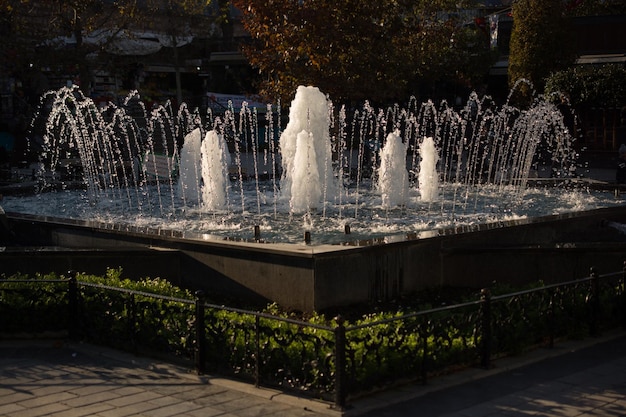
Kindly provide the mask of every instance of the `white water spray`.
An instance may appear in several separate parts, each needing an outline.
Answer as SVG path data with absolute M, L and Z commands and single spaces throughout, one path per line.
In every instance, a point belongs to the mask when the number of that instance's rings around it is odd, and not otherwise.
M 439 158 L 435 144 L 432 137 L 425 137 L 420 146 L 420 157 L 421 155 L 420 169 L 418 179 L 421 200 L 427 202 L 434 202 L 438 197 L 439 179 L 436 167 Z
M 314 144 L 314 138 L 311 133 L 304 130 L 297 135 L 297 141 L 296 152 L 294 156 L 291 190 L 290 211 L 296 213 L 304 212 L 310 209 L 315 209 L 322 198 L 321 179 L 317 164 L 316 152 Z
M 406 158 L 407 150 L 407 144 L 402 141 L 399 131 L 394 131 L 387 136 L 386 141 L 380 153 L 380 164 L 377 188 L 381 194 L 382 200 L 382 205 L 387 208 L 403 205 L 407 203 L 409 184 Z
M 230 162 L 230 156 L 224 138 L 214 130 L 210 130 L 206 135 L 201 147 L 202 165 L 201 163 L 202 181 L 202 205 L 205 210 L 217 210 L 225 208 L 227 203 L 227 194 L 229 182 L 228 173 L 228 169 Z
M 318 88 L 299 86 L 291 105 L 288 123 L 280 138 L 280 151 L 282 159 L 283 175 L 281 181 L 282 197 L 290 201 L 291 210 L 302 211 L 308 208 L 315 208 L 323 203 L 322 195 L 332 196 L 336 194 L 337 185 L 332 169 L 332 158 L 329 131 L 329 104 L 327 99 Z M 303 166 L 300 161 L 307 161 Z M 315 184 L 310 183 L 315 180 Z
M 200 200 L 201 168 L 200 162 L 201 146 L 201 134 L 200 129 L 196 129 L 185 136 L 184 143 L 180 155 L 180 164 L 178 186 L 178 193 L 186 204 L 197 204 Z
M 558 107 L 539 99 L 528 111 L 507 104 L 501 106 L 472 94 L 466 106 L 458 112 L 443 103 L 441 107 L 411 99 L 407 107 L 373 108 L 369 103 L 347 115 L 343 108 L 336 120 L 331 102 L 315 87 L 299 87 L 290 109 L 290 121 L 281 135 L 279 147 L 275 146 L 274 133 L 282 132 L 281 114 L 266 113 L 264 126 L 256 122 L 256 114 L 243 107 L 240 113 L 230 104 L 218 118 L 190 111 L 184 106 L 176 113 L 168 103 L 150 115 L 136 95 L 119 107 L 112 104 L 101 110 L 77 89 L 63 89 L 45 94 L 34 126 L 45 126 L 41 171 L 36 185 L 44 190 L 79 188 L 76 192 L 48 193 L 32 206 L 44 213 L 105 218 L 122 223 L 146 224 L 244 239 L 257 226 L 263 227 L 263 240 L 301 242 L 303 227 L 292 219 L 295 210 L 304 213 L 305 229 L 313 234 L 316 242 L 366 238 L 378 234 L 414 232 L 429 228 L 520 216 L 535 216 L 571 210 L 580 212 L 582 205 L 555 193 L 553 205 L 543 194 L 540 205 L 527 186 L 530 168 L 568 179 L 575 170 L 576 152 Z M 224 136 L 233 152 L 231 166 L 225 144 L 213 136 L 205 140 L 203 132 L 214 130 Z M 404 157 L 401 147 L 392 153 L 389 133 L 394 133 L 395 145 L 408 144 Z M 403 183 L 405 171 L 420 174 L 408 179 L 409 194 L 406 198 Z M 27 202 L 22 198 L 8 205 L 19 212 Z M 84 175 L 79 179 L 65 169 L 68 163 Z M 200 154 L 223 159 L 207 161 L 203 172 Z M 439 201 L 441 210 L 430 210 L 431 200 Z M 580 201 L 591 206 L 596 201 L 588 196 Z M 345 238 L 344 225 L 349 224 L 350 238 Z M 421 199 L 409 198 L 419 188 Z M 178 152 L 180 142 L 186 143 L 183 150 Z M 403 210 L 393 210 L 394 205 L 401 205 Z

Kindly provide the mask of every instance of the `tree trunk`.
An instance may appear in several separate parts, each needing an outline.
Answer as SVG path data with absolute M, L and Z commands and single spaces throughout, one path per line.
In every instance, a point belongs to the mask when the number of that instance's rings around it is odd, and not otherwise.
M 84 50 L 83 39 L 83 30 L 81 18 L 76 16 L 74 24 L 74 34 L 76 41 L 76 49 L 75 47 L 76 60 L 78 67 L 79 87 L 85 96 L 89 97 L 91 94 L 91 69 Z
M 182 95 L 181 72 L 179 60 L 179 54 L 177 44 L 177 40 L 175 35 L 172 35 L 172 41 L 174 57 L 175 80 L 176 84 L 176 93 L 177 105 L 181 104 L 183 100 Z

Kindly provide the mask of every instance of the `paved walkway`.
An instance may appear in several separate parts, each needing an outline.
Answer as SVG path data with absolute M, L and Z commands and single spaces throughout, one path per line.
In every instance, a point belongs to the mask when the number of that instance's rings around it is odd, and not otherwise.
M 185 417 L 198 416 L 208 417 L 263 416 L 316 416 L 308 407 L 316 407 L 322 412 L 328 409 L 327 405 L 297 398 L 266 389 L 257 389 L 253 386 L 224 379 L 200 377 L 186 368 L 152 360 L 97 346 L 53 341 L 1 341 L 0 346 L 0 416 L 22 417 L 43 416 L 73 417 L 84 416 L 112 417 L 131 416 L 150 416 L 154 417 L 177 416 Z
M 402 417 L 406 416 L 443 417 L 526 417 L 531 416 L 554 417 L 626 417 L 626 334 L 621 332 L 599 339 L 563 343 L 552 349 L 541 349 L 516 358 L 502 359 L 495 362 L 494 368 L 488 371 L 476 369 L 433 381 L 431 386 L 412 392 L 407 392 L 407 399 L 398 403 L 398 392 L 392 398 L 393 403 L 361 415 L 369 417 Z M 378 398 L 379 403 L 384 399 Z
M 626 416 L 626 332 L 619 332 L 597 339 L 561 343 L 553 349 L 539 349 L 521 357 L 496 361 L 492 370 L 472 369 L 435 379 L 426 385 L 413 385 L 353 401 L 351 407 L 343 412 L 331 409 L 327 404 L 295 397 L 220 378 L 198 377 L 187 369 L 95 346 L 55 341 L 0 341 L 0 415 L 15 417 L 38 416 L 94 416 L 98 417 L 147 416 L 216 416 L 229 417 L 280 416 L 289 417 L 331 415 L 355 415 L 392 417 L 407 416 L 445 417 L 516 416 L 562 416 L 607 417 Z

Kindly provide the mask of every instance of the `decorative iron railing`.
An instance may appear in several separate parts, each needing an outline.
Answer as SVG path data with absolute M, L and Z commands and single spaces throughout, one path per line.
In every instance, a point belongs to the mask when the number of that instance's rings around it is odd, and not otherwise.
M 376 321 L 364 319 L 351 324 L 338 317 L 331 321 L 306 321 L 206 303 L 203 292 L 197 292 L 195 299 L 179 298 L 79 281 L 74 277 L 61 280 L 27 279 L 0 279 L 0 336 L 15 333 L 65 330 L 72 337 L 125 350 L 184 362 L 201 373 L 209 372 L 236 377 L 255 384 L 294 390 L 332 402 L 336 408 L 343 408 L 351 396 L 400 381 L 420 381 L 467 366 L 478 365 L 488 369 L 493 359 L 505 355 L 513 355 L 540 346 L 552 347 L 557 339 L 596 335 L 607 329 L 626 324 L 625 270 L 599 276 L 592 268 L 590 277 L 507 294 L 493 294 L 485 288 L 479 300 L 404 314 L 392 314 Z

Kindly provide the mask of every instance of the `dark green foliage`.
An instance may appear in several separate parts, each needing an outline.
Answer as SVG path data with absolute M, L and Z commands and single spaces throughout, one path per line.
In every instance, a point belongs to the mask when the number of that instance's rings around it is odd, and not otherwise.
M 462 83 L 475 80 L 487 72 L 491 62 L 488 37 L 475 26 L 467 26 L 457 10 L 475 5 L 473 1 L 443 0 L 381 0 L 375 1 L 345 0 L 340 2 L 327 0 L 294 1 L 290 0 L 233 0 L 233 4 L 243 12 L 242 21 L 253 39 L 243 50 L 252 66 L 258 69 L 261 75 L 260 93 L 272 101 L 279 97 L 288 103 L 297 85 L 315 85 L 335 101 L 368 100 L 376 102 L 403 99 L 414 93 L 415 84 L 422 82 L 446 81 Z
M 588 66 L 577 66 L 553 73 L 548 78 L 546 82 L 545 95 L 555 100 L 561 100 L 561 95 L 565 95 L 571 105 L 577 108 L 581 107 L 620 108 L 626 104 L 626 67 L 617 65 L 604 65 L 598 66 L 590 65 Z
M 538 346 L 546 346 L 556 339 L 586 337 L 594 327 L 600 331 L 618 326 L 626 317 L 626 296 L 620 274 L 599 281 L 597 302 L 593 282 L 587 279 L 561 285 L 544 286 L 542 282 L 518 292 L 506 285 L 493 285 L 491 298 L 481 299 L 475 291 L 464 290 L 447 297 L 437 291 L 425 292 L 416 311 L 396 304 L 394 309 L 356 316 L 345 322 L 346 378 L 350 393 L 358 393 L 399 380 L 427 379 L 432 376 L 477 364 L 480 360 L 483 346 L 490 346 L 491 356 L 518 354 Z M 76 317 L 68 317 L 68 280 L 53 276 L 13 277 L 27 282 L 0 281 L 1 334 L 67 329 L 70 321 L 78 325 L 79 333 L 85 341 L 192 363 L 195 355 L 195 299 L 190 293 L 160 279 L 145 279 L 138 282 L 122 279 L 120 270 L 110 270 L 105 277 L 78 275 L 78 311 Z M 207 354 L 205 368 L 211 372 L 235 376 L 239 378 L 289 390 L 296 390 L 315 397 L 332 399 L 337 372 L 335 360 L 337 322 L 315 313 L 306 318 L 282 312 L 273 304 L 263 312 L 246 311 L 206 304 L 203 319 Z M 486 339 L 484 320 L 485 300 L 490 300 L 490 339 Z M 425 294 L 429 293 L 436 308 L 431 308 Z
M 0 287 L 0 335 L 5 334 L 23 333 L 28 334 L 38 333 L 46 331 L 59 331 L 67 328 L 68 314 L 66 295 L 68 286 L 66 282 L 61 281 L 54 275 L 29 277 L 22 275 L 10 277 L 14 280 L 19 280 L 24 282 L 3 283 Z M 50 282 L 41 283 L 44 280 L 50 280 Z
M 82 275 L 77 276 L 79 282 L 92 284 L 79 286 L 79 323 L 82 332 L 89 341 L 105 344 L 121 349 L 141 351 L 151 354 L 168 355 L 187 360 L 193 359 L 193 298 L 190 292 L 179 288 L 162 279 L 146 279 L 135 281 L 121 278 L 121 270 L 109 270 L 105 277 Z M 157 298 L 149 294 L 155 294 L 164 298 Z M 118 291 L 122 289 L 130 291 Z
M 514 22 L 511 36 L 508 74 L 510 87 L 513 87 L 518 80 L 523 79 L 530 80 L 537 91 L 543 90 L 545 79 L 553 72 L 567 67 L 573 64 L 575 57 L 568 28 L 569 23 L 565 15 L 565 6 L 562 0 L 518 0 L 512 4 L 512 10 Z
M 614 15 L 626 14 L 626 2 L 623 0 L 604 0 L 600 1 L 596 0 L 565 0 L 567 14 L 571 16 L 591 16 Z

